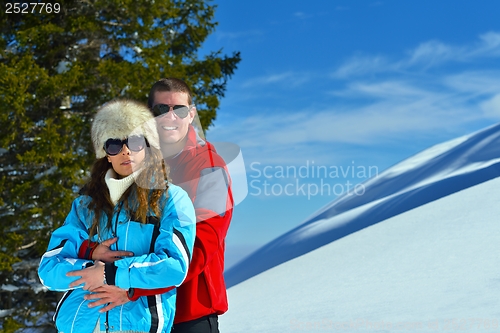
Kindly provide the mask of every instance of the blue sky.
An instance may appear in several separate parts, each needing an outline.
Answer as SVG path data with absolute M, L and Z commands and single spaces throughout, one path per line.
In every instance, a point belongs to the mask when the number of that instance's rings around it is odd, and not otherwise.
M 351 190 L 371 176 L 432 145 L 479 130 L 500 121 L 500 3 L 496 1 L 307 1 L 239 1 L 217 0 L 216 20 L 220 24 L 204 45 L 205 50 L 223 49 L 224 53 L 241 52 L 242 60 L 230 82 L 213 127 L 206 134 L 210 141 L 230 141 L 241 147 L 247 171 L 248 195 L 235 209 L 233 220 L 227 239 L 228 263 L 295 227 L 323 206 L 335 199 L 337 194 Z

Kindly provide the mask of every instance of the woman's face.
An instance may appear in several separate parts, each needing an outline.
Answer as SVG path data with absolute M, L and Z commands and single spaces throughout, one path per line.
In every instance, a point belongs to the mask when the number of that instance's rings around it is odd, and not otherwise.
M 118 154 L 113 156 L 107 155 L 107 160 L 111 163 L 114 170 L 121 178 L 128 176 L 140 168 L 141 165 L 145 158 L 145 148 L 137 152 L 129 150 L 126 144 L 123 144 L 122 150 Z

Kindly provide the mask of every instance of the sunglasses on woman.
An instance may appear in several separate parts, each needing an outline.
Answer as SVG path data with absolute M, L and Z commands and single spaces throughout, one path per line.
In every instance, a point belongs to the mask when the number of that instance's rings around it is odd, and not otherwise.
M 106 154 L 110 156 L 114 156 L 118 154 L 122 151 L 124 145 L 126 145 L 130 151 L 138 152 L 144 149 L 148 144 L 146 139 L 142 136 L 131 136 L 123 140 L 117 139 L 109 139 L 105 142 L 104 147 Z
M 172 105 L 172 106 L 165 104 L 156 104 L 152 109 L 153 114 L 155 117 L 166 114 L 167 113 L 171 110 L 180 118 L 184 118 L 188 115 L 190 108 L 191 110 L 192 105 L 188 106 L 184 105 Z

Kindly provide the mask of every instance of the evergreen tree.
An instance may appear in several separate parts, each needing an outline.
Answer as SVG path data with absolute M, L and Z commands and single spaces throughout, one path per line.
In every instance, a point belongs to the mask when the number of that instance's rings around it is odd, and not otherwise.
M 217 24 L 214 20 L 215 5 L 202 0 L 56 0 L 42 6 L 42 2 L 3 1 L 0 16 L 0 189 L 0 287 L 0 308 L 10 311 L 8 316 L 1 317 L 0 330 L 11 332 L 21 327 L 46 325 L 48 314 L 55 309 L 56 294 L 40 291 L 36 272 L 41 254 L 45 251 L 51 231 L 62 224 L 95 156 L 90 141 L 90 120 L 97 107 L 116 97 L 127 97 L 146 102 L 149 89 L 156 80 L 163 77 L 178 77 L 186 81 L 192 88 L 204 130 L 212 123 L 229 79 L 240 61 L 239 51 L 229 56 L 218 50 L 202 56 L 198 50 Z

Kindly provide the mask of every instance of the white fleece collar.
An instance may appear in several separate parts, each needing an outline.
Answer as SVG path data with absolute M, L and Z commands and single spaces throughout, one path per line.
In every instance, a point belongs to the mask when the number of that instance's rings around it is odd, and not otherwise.
M 135 178 L 142 170 L 138 170 L 128 176 L 124 178 L 119 179 L 115 171 L 111 167 L 107 172 L 105 176 L 105 181 L 109 190 L 111 200 L 114 205 L 116 205 L 123 194 L 132 184 L 134 182 Z

